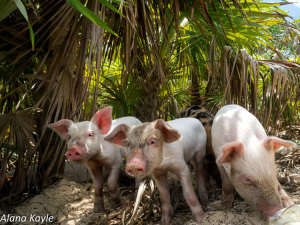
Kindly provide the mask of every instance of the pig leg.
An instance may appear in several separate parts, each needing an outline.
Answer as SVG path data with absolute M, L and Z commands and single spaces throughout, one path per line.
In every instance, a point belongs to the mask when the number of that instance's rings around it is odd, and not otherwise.
M 219 169 L 222 181 L 222 205 L 226 208 L 231 208 L 233 204 L 234 197 L 233 196 L 233 186 L 227 174 L 223 167 L 219 167 Z
M 173 215 L 173 212 L 171 204 L 170 195 L 168 187 L 168 183 L 166 174 L 155 174 L 154 177 L 155 182 L 160 194 L 161 205 L 162 211 L 161 224 L 165 225 L 170 224 L 172 215 Z
M 219 171 L 217 166 L 216 163 L 215 157 L 212 155 L 207 155 L 206 154 L 204 163 L 205 169 L 206 172 L 207 170 L 207 174 L 210 174 L 215 181 L 218 188 L 221 188 L 221 183 L 222 183 Z M 209 190 L 213 187 L 212 186 L 211 183 L 206 183 L 209 182 L 209 175 L 208 176 L 208 178 L 205 178 L 206 185 L 206 189 Z
M 210 162 L 211 164 L 211 173 L 216 182 L 217 187 L 220 188 L 221 188 L 221 183 L 222 183 L 220 175 L 219 170 L 215 162 L 215 159 Z
M 94 212 L 101 212 L 104 210 L 103 195 L 103 179 L 102 166 L 98 166 L 98 167 L 89 168 L 92 176 L 95 187 L 95 197 L 94 208 Z
M 204 179 L 206 190 L 210 190 L 212 189 L 212 185 L 210 179 L 210 174 L 207 172 L 205 172 L 204 177 Z M 208 168 L 208 164 L 209 163 L 205 162 L 205 166 L 203 167 Z
M 197 153 L 194 160 L 195 162 L 195 169 L 198 186 L 198 191 L 200 199 L 201 204 L 204 208 L 205 207 L 208 205 L 208 198 L 207 191 L 205 185 L 205 178 L 207 175 L 209 179 L 209 176 L 207 172 L 204 167 L 204 158 L 201 158 L 200 154 Z
M 279 195 L 281 199 L 282 204 L 284 208 L 288 207 L 292 205 L 294 205 L 294 203 L 284 190 L 279 182 L 278 183 L 278 189 Z
M 185 198 L 195 218 L 196 222 L 200 222 L 202 221 L 204 217 L 204 213 L 199 203 L 196 195 L 193 188 L 190 171 L 187 165 L 187 164 L 184 163 L 175 173 L 178 177 L 181 183 L 183 191 L 184 198 Z
M 120 201 L 119 195 L 118 182 L 119 172 L 120 168 L 119 166 L 115 166 L 111 168 L 108 178 L 107 182 L 108 188 L 110 192 L 110 195 L 112 199 L 115 203 L 119 203 Z
M 143 178 L 135 178 L 135 189 L 138 189 L 140 184 L 143 180 Z

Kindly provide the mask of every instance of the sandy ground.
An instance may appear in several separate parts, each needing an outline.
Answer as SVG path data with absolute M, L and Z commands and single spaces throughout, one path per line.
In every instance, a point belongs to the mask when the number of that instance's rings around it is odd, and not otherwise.
M 44 216 L 50 215 L 54 217 L 54 224 L 101 224 L 101 217 L 105 217 L 105 213 L 92 213 L 93 207 L 93 188 L 91 188 L 91 184 L 81 184 L 63 179 L 45 189 L 42 193 L 23 203 L 14 209 L 13 215 L 25 215 L 28 219 L 33 214 Z M 211 201 L 206 210 L 205 218 L 202 224 L 204 225 L 219 224 L 245 224 L 249 225 L 256 224 L 256 225 L 265 224 L 265 222 L 258 212 L 238 198 L 235 202 L 234 206 L 231 210 L 225 211 L 220 207 L 220 200 Z M 181 204 L 177 204 L 174 214 L 173 224 L 186 224 L 191 225 L 198 224 L 191 219 L 191 213 L 182 196 L 179 196 Z M 107 191 L 105 188 L 105 207 L 109 209 L 106 213 L 113 213 L 107 195 Z M 120 224 L 121 214 L 116 214 L 114 219 L 110 220 L 109 224 Z M 120 208 L 127 206 L 121 205 L 116 208 L 116 211 L 120 211 Z M 155 225 L 159 221 L 152 221 Z M 30 224 L 41 224 L 39 223 L 27 223 Z
M 60 224 L 64 225 L 79 224 L 107 224 L 100 221 L 108 214 L 114 214 L 112 206 L 111 206 L 107 197 L 107 190 L 104 191 L 105 196 L 105 207 L 108 208 L 106 213 L 93 213 L 93 188 L 91 188 L 91 184 L 81 184 L 63 179 L 58 182 L 48 187 L 40 194 L 23 203 L 14 209 L 14 213 L 10 213 L 13 215 L 27 216 L 27 224 L 42 224 L 40 223 L 31 223 L 28 218 L 33 214 L 44 216 L 50 215 L 54 217 L 54 222 L 49 224 Z M 224 211 L 220 205 L 220 200 L 211 201 L 207 207 L 204 221 L 200 224 L 206 225 L 221 224 L 227 224 L 262 225 L 266 223 L 259 213 L 239 198 L 238 196 L 232 209 Z M 184 224 L 191 225 L 198 224 L 191 219 L 191 213 L 189 209 L 181 196 L 179 196 L 182 206 L 178 205 L 174 212 L 173 224 Z M 110 220 L 109 224 L 121 224 L 122 215 L 119 213 L 115 213 Z M 300 203 L 298 195 L 291 195 L 295 203 Z M 122 205 L 115 208 L 116 212 L 127 206 Z M 149 224 L 156 224 L 158 221 L 149 222 Z
M 27 220 L 26 224 L 41 224 L 41 222 L 30 222 L 29 219 L 32 214 L 43 216 L 50 215 L 54 217 L 54 221 L 46 224 L 60 224 L 64 225 L 79 224 L 122 224 L 122 213 L 126 207 L 133 204 L 134 190 L 128 191 L 127 187 L 120 187 L 123 198 L 127 199 L 123 205 L 115 206 L 110 204 L 106 187 L 104 191 L 106 212 L 100 213 L 93 213 L 93 189 L 91 183 L 81 184 L 63 179 L 45 189 L 42 193 L 31 198 L 14 209 L 12 215 L 17 215 L 26 216 Z M 248 205 L 240 198 L 236 196 L 234 207 L 229 210 L 223 210 L 220 204 L 220 200 L 216 199 L 220 197 L 220 190 L 217 190 L 212 196 L 210 193 L 210 202 L 208 206 L 205 210 L 205 219 L 201 224 L 205 225 L 222 224 L 227 224 L 262 225 L 267 223 L 258 212 Z M 181 193 L 173 193 L 178 196 L 175 196 L 171 193 L 171 197 L 178 199 L 176 204 L 173 199 L 174 216 L 172 224 L 179 224 L 194 225 L 198 223 L 193 221 L 191 213 L 183 198 Z M 133 224 L 157 224 L 159 221 L 159 213 L 152 218 L 140 223 L 137 222 Z M 295 203 L 300 204 L 299 195 L 295 193 L 290 193 Z M 159 208 L 159 204 L 154 207 Z
M 0 211 L 0 224 L 42 224 L 37 216 L 53 216 L 53 221 L 44 224 L 76 224 L 107 225 L 122 224 L 122 219 L 126 225 L 130 218 L 134 204 L 136 192 L 134 186 L 134 181 L 123 175 L 120 178 L 120 192 L 123 200 L 121 204 L 116 206 L 111 204 L 107 188 L 104 188 L 104 202 L 106 210 L 102 213 L 93 213 L 93 209 L 94 193 L 93 184 L 80 177 L 87 172 L 80 167 L 74 168 L 71 170 L 66 171 L 66 179 L 62 179 L 51 185 L 43 189 L 42 193 L 29 199 L 17 206 L 12 208 L 8 211 Z M 225 210 L 220 206 L 221 190 L 215 189 L 214 191 L 210 191 L 209 196 L 210 203 L 205 210 L 205 218 L 201 225 L 237 224 L 240 225 L 258 225 L 269 224 L 262 217 L 260 213 L 247 204 L 237 195 L 235 197 L 234 207 L 229 210 Z M 299 148 L 296 153 L 285 153 L 279 156 L 277 163 L 280 163 L 279 168 L 279 179 L 288 193 L 296 204 L 300 204 L 300 178 Z M 179 225 L 194 225 L 198 224 L 192 220 L 192 214 L 183 197 L 179 181 L 171 177 L 170 182 L 170 190 L 174 214 L 172 224 Z M 157 189 L 150 191 L 146 189 L 142 200 L 140 212 L 142 211 L 140 219 L 135 220 L 132 224 L 159 224 L 160 218 L 160 208 L 159 195 Z M 8 223 L 1 219 L 3 215 L 8 213 L 12 216 L 22 216 L 27 219 L 25 223 L 20 223 L 16 222 Z M 71 176 L 75 170 L 82 172 L 82 175 Z M 35 216 L 36 222 L 30 221 L 30 216 Z M 82 183 L 71 181 L 74 179 Z

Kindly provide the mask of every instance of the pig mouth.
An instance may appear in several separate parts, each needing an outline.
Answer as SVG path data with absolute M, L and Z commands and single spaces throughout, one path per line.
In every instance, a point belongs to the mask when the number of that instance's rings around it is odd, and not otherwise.
M 135 159 L 132 159 L 128 162 L 126 164 L 125 170 L 127 174 L 133 177 L 140 178 L 142 178 L 146 176 L 148 171 L 147 168 L 147 163 L 144 161 L 140 161 L 139 159 L 133 158 Z
M 269 217 L 273 216 L 276 212 L 280 210 L 283 207 L 275 206 L 267 206 L 266 204 L 262 203 L 257 203 L 256 205 L 258 209 L 262 212 L 265 217 Z
M 81 159 L 81 160 L 78 161 L 81 162 L 81 163 L 87 161 L 89 159 L 89 155 L 87 152 L 85 155 L 84 153 Z M 76 162 L 77 162 L 77 161 L 76 160 Z
M 130 176 L 136 178 L 143 178 L 147 176 L 146 172 L 145 171 L 141 169 L 137 169 L 134 171 L 132 171 L 132 169 L 127 167 L 126 173 Z

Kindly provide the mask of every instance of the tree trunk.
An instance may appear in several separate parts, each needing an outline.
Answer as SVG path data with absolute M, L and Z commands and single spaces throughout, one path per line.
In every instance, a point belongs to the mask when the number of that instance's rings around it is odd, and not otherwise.
M 202 102 L 200 96 L 200 88 L 198 78 L 196 73 L 195 70 L 193 70 L 191 76 L 191 105 L 201 105 Z

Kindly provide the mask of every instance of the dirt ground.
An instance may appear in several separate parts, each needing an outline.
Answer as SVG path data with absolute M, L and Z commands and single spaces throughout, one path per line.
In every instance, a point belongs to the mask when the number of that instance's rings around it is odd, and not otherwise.
M 30 217 L 31 214 L 42 215 L 50 215 L 54 217 L 54 222 L 48 224 L 59 224 L 63 225 L 82 224 L 122 224 L 122 220 L 124 209 L 130 207 L 133 203 L 134 199 L 127 199 L 124 204 L 116 207 L 110 204 L 107 189 L 104 190 L 106 212 L 102 213 L 93 213 L 93 189 L 90 183 L 81 184 L 63 179 L 58 182 L 48 187 L 40 194 L 23 203 L 14 209 L 14 215 L 20 215 Z M 267 223 L 258 212 L 244 202 L 240 197 L 236 196 L 233 208 L 226 211 L 222 209 L 219 198 L 221 193 L 219 189 L 214 194 L 210 194 L 210 202 L 208 206 L 205 210 L 205 218 L 201 225 L 237 224 L 242 225 L 262 225 Z M 174 216 L 172 224 L 179 224 L 193 225 L 198 224 L 193 221 L 191 213 L 181 193 L 174 193 L 178 195 L 178 203 L 173 204 L 174 212 Z M 159 213 L 156 216 L 152 211 L 154 220 L 145 220 L 133 224 L 155 224 L 159 223 Z M 120 187 L 122 195 L 129 198 L 134 197 L 134 190 L 128 191 L 126 187 Z M 289 193 L 295 203 L 300 204 L 300 198 L 299 193 Z M 159 212 L 158 196 L 155 192 L 157 205 L 152 208 L 157 208 L 156 211 Z M 172 199 L 176 197 L 171 190 Z M 26 224 L 42 224 L 40 223 L 28 223 Z
M 63 179 L 62 180 L 46 188 L 43 192 L 15 208 L 12 214 L 26 216 L 29 218 L 31 214 L 35 214 L 45 216 L 48 214 L 54 217 L 54 224 L 121 224 L 121 219 L 123 215 L 120 213 L 121 209 L 128 206 L 124 205 L 118 206 L 115 209 L 109 202 L 107 190 L 104 190 L 106 213 L 93 213 L 93 189 L 91 188 L 91 184 L 81 184 Z M 225 211 L 221 208 L 219 200 L 211 201 L 206 210 L 206 215 L 202 224 L 206 225 L 211 224 L 257 224 L 264 224 L 264 222 L 260 215 L 243 201 L 241 199 L 237 199 L 234 204 L 234 208 L 228 211 Z M 174 211 L 174 215 L 173 224 L 186 224 L 190 225 L 197 224 L 191 218 L 191 213 L 182 196 L 178 196 L 179 203 Z M 111 218 L 108 223 L 102 222 L 108 214 Z M 159 215 L 155 216 L 158 221 L 148 221 L 151 225 L 159 222 Z M 38 223 L 27 223 L 30 224 L 40 224 Z
M 51 185 L 43 189 L 42 193 L 31 198 L 19 205 L 13 208 L 8 212 L 12 215 L 17 215 L 29 217 L 33 215 L 46 216 L 53 216 L 53 222 L 44 224 L 59 224 L 64 225 L 81 224 L 100 225 L 128 224 L 133 210 L 136 193 L 134 186 L 134 182 L 123 174 L 120 179 L 120 190 L 123 201 L 122 204 L 116 206 L 111 204 L 106 186 L 104 189 L 104 202 L 106 210 L 102 213 L 93 213 L 93 209 L 94 191 L 92 183 L 88 182 L 79 183 L 66 179 L 62 179 Z M 221 191 L 219 188 L 209 192 L 209 198 L 210 202 L 208 206 L 205 210 L 205 220 L 200 224 L 205 225 L 233 224 L 244 225 L 259 225 L 268 224 L 268 221 L 264 220 L 260 213 L 250 206 L 245 203 L 238 195 L 235 196 L 234 207 L 229 210 L 225 210 L 220 206 Z M 278 179 L 296 204 L 300 204 L 300 148 L 290 151 L 285 151 L 281 152 L 276 155 L 278 167 Z M 139 217 L 130 224 L 159 224 L 160 218 L 160 208 L 159 195 L 157 189 L 152 189 L 149 179 L 138 211 Z M 172 224 L 179 225 L 193 225 L 197 223 L 192 220 L 192 214 L 183 197 L 179 182 L 170 176 L 170 190 L 174 214 Z M 41 222 L 30 222 L 28 218 L 25 224 L 41 224 Z M 22 223 L 6 223 L 0 220 L 0 224 L 20 224 Z M 0 211 L 0 215 L 9 213 Z

